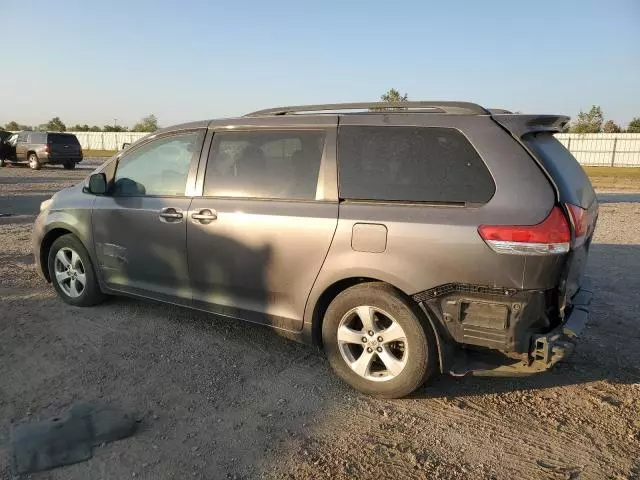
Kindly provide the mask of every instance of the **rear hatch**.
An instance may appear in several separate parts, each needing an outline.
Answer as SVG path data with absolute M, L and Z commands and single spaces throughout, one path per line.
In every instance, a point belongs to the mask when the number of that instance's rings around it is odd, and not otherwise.
M 72 134 L 62 133 L 49 133 L 47 137 L 47 144 L 50 158 L 72 159 L 81 157 L 82 153 L 80 144 L 76 136 Z
M 567 299 L 571 299 L 579 290 L 582 275 L 586 267 L 588 251 L 592 238 L 598 213 L 598 201 L 594 190 L 587 175 L 574 157 L 551 133 L 545 132 L 526 134 L 523 138 L 524 143 L 539 161 L 553 182 L 557 190 L 560 203 L 563 207 L 572 227 L 572 244 L 565 272 L 565 291 Z
M 571 299 L 580 289 L 582 276 L 586 267 L 588 252 L 591 242 L 598 214 L 598 203 L 596 194 L 587 175 L 575 158 L 553 135 L 561 130 L 568 121 L 569 117 L 548 115 L 493 115 L 494 119 L 522 143 L 543 169 L 556 190 L 558 205 L 563 209 L 571 227 L 572 240 L 570 250 L 562 277 L 558 285 L 561 307 L 571 303 Z

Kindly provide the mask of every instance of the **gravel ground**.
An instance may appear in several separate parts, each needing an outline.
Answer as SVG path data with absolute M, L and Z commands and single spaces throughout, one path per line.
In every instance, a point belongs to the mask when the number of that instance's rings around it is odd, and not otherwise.
M 52 288 L 35 275 L 29 244 L 31 224 L 40 202 L 59 189 L 79 181 L 89 170 L 69 172 L 53 166 L 36 172 L 20 167 L 0 168 L 0 213 L 13 213 L 0 221 L 0 478 L 9 478 L 8 445 L 11 424 L 49 418 L 79 401 L 114 404 L 134 411 L 140 427 L 133 437 L 97 448 L 92 460 L 31 476 L 36 479 L 210 478 L 269 479 L 309 478 L 576 479 L 640 479 L 640 325 L 637 315 L 640 298 L 640 194 L 602 194 L 601 214 L 588 269 L 595 291 L 591 323 L 574 356 L 548 373 L 523 379 L 437 377 L 410 399 L 387 401 L 360 395 L 334 378 L 319 350 L 287 341 L 271 330 L 176 307 L 118 298 L 92 309 L 73 309 L 55 298 Z

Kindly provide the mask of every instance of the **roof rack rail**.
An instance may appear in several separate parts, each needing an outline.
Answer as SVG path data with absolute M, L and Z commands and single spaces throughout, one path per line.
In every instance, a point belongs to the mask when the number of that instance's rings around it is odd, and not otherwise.
M 489 111 L 480 105 L 468 102 L 446 101 L 404 101 L 402 102 L 368 102 L 289 106 L 271 108 L 257 111 L 244 115 L 245 117 L 268 116 L 279 116 L 291 114 L 313 112 L 325 112 L 345 110 L 370 110 L 388 113 L 390 109 L 398 109 L 402 111 L 410 111 L 423 110 L 429 113 L 440 113 L 464 115 L 490 115 Z

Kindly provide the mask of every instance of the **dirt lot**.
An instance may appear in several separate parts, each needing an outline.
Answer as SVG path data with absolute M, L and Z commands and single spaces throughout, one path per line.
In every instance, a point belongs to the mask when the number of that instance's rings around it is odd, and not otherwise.
M 36 479 L 219 478 L 379 478 L 619 479 L 640 477 L 640 193 L 602 195 L 601 216 L 590 260 L 589 274 L 595 287 L 592 321 L 574 356 L 551 372 L 527 379 L 437 377 L 410 399 L 389 402 L 360 395 L 334 378 L 320 351 L 287 341 L 268 329 L 174 307 L 119 298 L 93 309 L 75 309 L 56 299 L 51 287 L 38 278 L 33 268 L 29 242 L 31 225 L 39 204 L 57 190 L 80 180 L 89 170 L 70 172 L 54 167 L 35 172 L 22 167 L 0 168 L 0 213 L 14 214 L 0 219 L 0 476 L 9 479 L 8 446 L 11 424 L 51 417 L 78 401 L 114 404 L 133 410 L 140 422 L 136 436 L 97 449 L 90 461 L 31 476 Z

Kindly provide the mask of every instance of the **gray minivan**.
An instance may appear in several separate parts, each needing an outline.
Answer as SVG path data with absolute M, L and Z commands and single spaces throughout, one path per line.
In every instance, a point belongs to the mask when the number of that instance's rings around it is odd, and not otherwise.
M 587 321 L 590 293 L 580 284 L 599 209 L 593 187 L 575 159 L 553 136 L 570 120 L 564 116 L 496 113 L 475 104 L 460 102 L 402 102 L 285 107 L 260 111 L 238 118 L 189 123 L 156 131 L 109 160 L 82 183 L 64 190 L 43 203 L 32 234 L 37 267 L 65 302 L 78 306 L 96 305 L 108 294 L 135 296 L 167 302 L 274 327 L 285 337 L 322 345 L 336 374 L 363 393 L 399 398 L 417 389 L 432 373 L 531 373 L 547 369 L 572 351 L 574 342 Z M 469 352 L 482 356 L 483 364 L 476 364 Z

